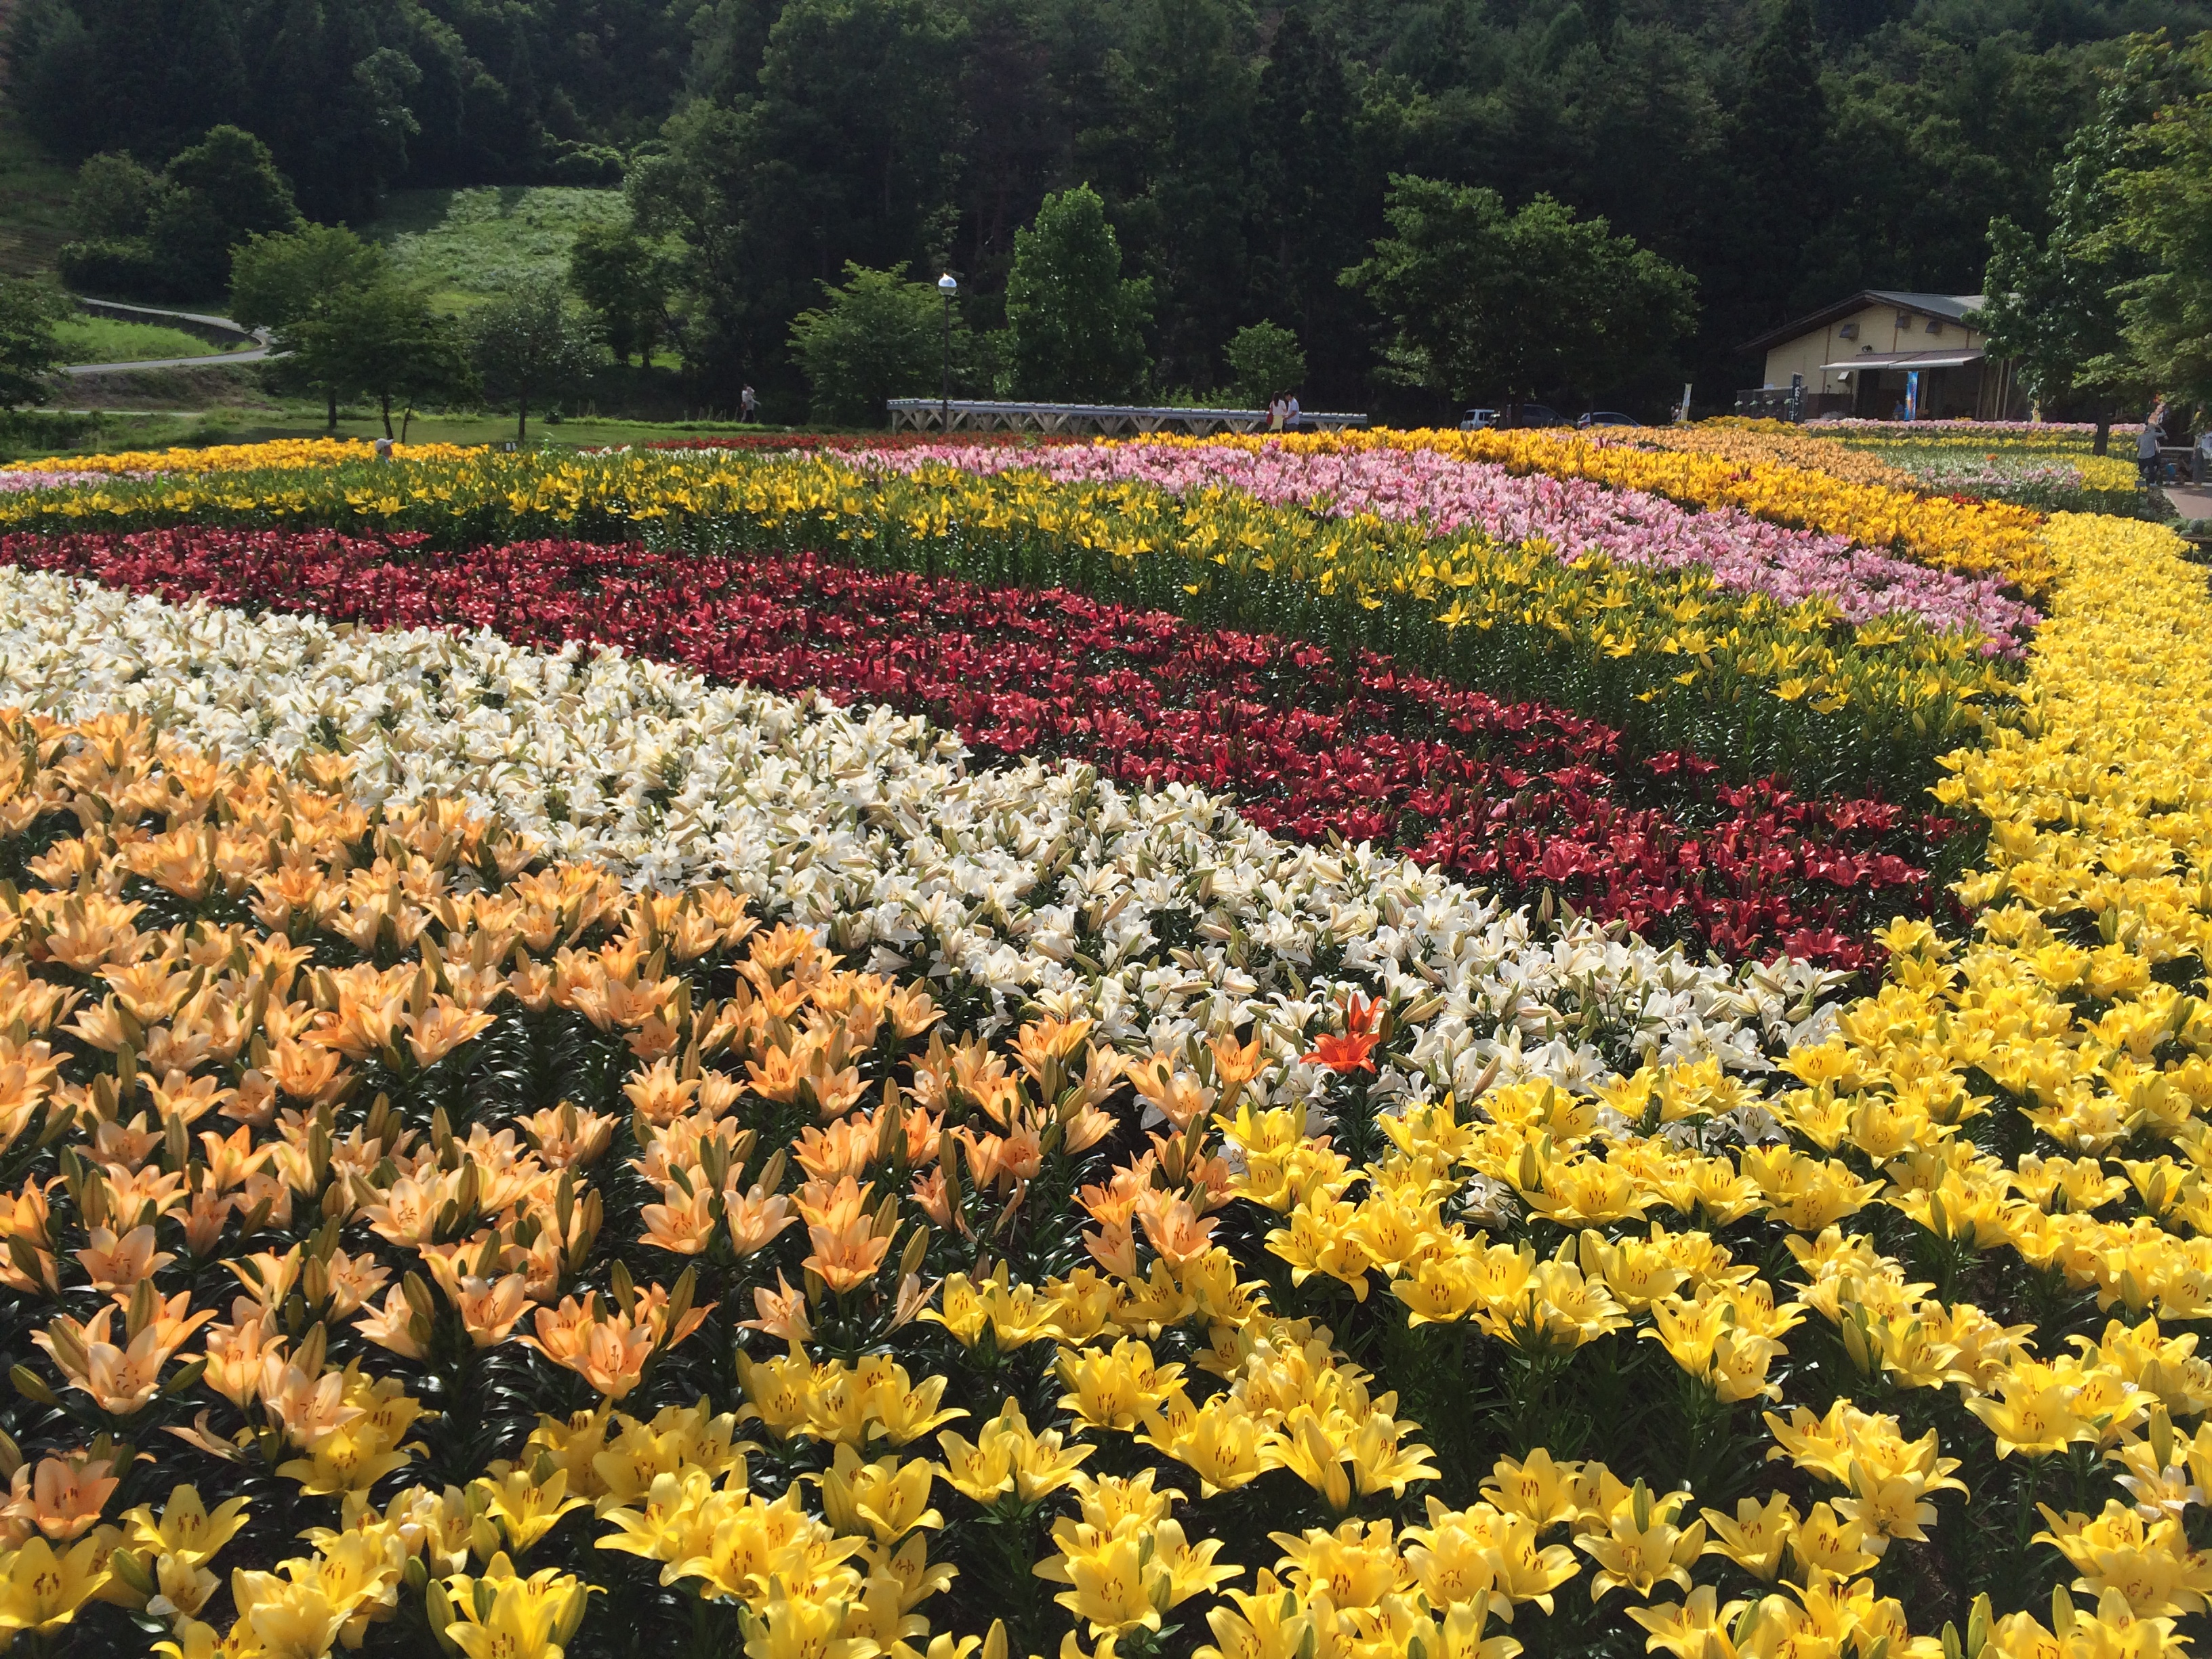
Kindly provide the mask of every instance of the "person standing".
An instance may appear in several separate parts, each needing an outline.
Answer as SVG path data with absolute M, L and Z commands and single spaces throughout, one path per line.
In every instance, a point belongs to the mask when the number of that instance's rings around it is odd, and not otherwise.
M 740 394 L 741 420 L 745 423 L 754 423 L 757 418 L 757 403 L 755 389 L 749 383 L 743 386 Z
M 1279 433 L 1283 428 L 1285 414 L 1285 399 L 1279 394 L 1271 398 L 1268 405 L 1268 429 L 1273 432 Z
M 1300 428 L 1301 410 L 1298 399 L 1294 392 L 1288 395 L 1285 401 L 1285 429 L 1295 432 Z

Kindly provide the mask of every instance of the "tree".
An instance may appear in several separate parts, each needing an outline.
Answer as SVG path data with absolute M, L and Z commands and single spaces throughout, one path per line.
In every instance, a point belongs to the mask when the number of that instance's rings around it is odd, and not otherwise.
M 336 430 L 338 400 L 362 388 L 354 374 L 361 358 L 343 345 L 344 330 L 333 327 L 334 319 L 361 303 L 361 295 L 392 282 L 392 271 L 386 251 L 342 227 L 309 225 L 290 233 L 256 234 L 238 249 L 232 261 L 231 315 L 245 327 L 271 329 L 274 343 L 287 355 L 279 373 L 321 392 L 325 398 L 329 428 Z
M 1152 288 L 1148 277 L 1123 278 L 1119 243 L 1097 193 L 1085 185 L 1046 197 L 1032 226 L 1017 232 L 1006 301 L 1013 379 L 1020 395 L 1036 398 L 1111 402 L 1133 395 L 1150 372 L 1143 332 L 1150 319 Z
M 388 9 L 368 0 L 276 0 L 260 15 L 259 26 L 266 36 L 256 42 L 253 129 L 283 157 L 303 205 L 318 218 L 366 217 L 375 213 L 387 184 L 407 170 L 409 145 L 422 131 L 422 122 L 409 104 L 425 73 L 406 46 L 422 49 L 410 29 L 395 28 Z
M 160 179 L 125 153 L 104 152 L 87 159 L 79 168 L 70 203 L 71 221 L 80 237 L 90 240 L 126 240 L 144 236 L 161 185 Z
M 1109 204 L 1133 270 L 1152 280 L 1143 319 L 1158 356 L 1164 382 L 1211 386 L 1220 347 L 1248 308 L 1253 272 L 1245 229 L 1250 218 L 1255 20 L 1249 0 L 1135 0 L 1127 5 L 1122 50 L 1109 61 L 1116 106 L 1110 137 L 1082 135 L 1077 151 Z
M 2130 358 L 2153 388 L 2203 410 L 2212 410 L 2212 33 L 2198 36 L 2181 56 L 2181 68 L 2194 84 L 2194 95 L 2177 97 L 2140 131 L 2156 158 L 2153 164 L 2112 180 L 2121 207 L 2109 240 L 2148 261 L 2150 268 L 2119 288 L 2124 342 Z
M 242 6 L 210 0 L 32 0 L 11 34 L 11 102 L 19 98 L 35 133 L 57 153 L 74 162 L 100 149 L 124 149 L 158 165 L 224 120 L 237 119 L 252 100 L 242 42 Z
M 54 325 L 63 307 L 59 296 L 35 282 L 20 279 L 0 282 L 0 409 L 23 403 L 44 403 L 48 394 L 46 380 L 58 362 L 59 352 Z
M 959 164 L 958 48 L 965 31 L 951 0 L 787 0 L 775 14 L 754 82 L 725 106 L 698 100 L 664 128 L 665 150 L 644 161 L 629 183 L 642 234 L 678 235 L 688 245 L 698 302 L 694 331 L 684 343 L 687 368 L 716 386 L 726 408 L 741 376 L 756 380 L 771 395 L 796 389 L 789 349 L 791 321 L 850 260 L 872 269 L 941 268 L 952 241 Z
M 1394 234 L 1376 242 L 1371 258 L 1346 272 L 1343 280 L 1370 293 L 1396 327 L 1389 367 L 1404 380 L 1459 399 L 1480 393 L 1515 399 L 1566 392 L 1589 396 L 1632 384 L 1654 374 L 1695 322 L 1694 278 L 1627 238 L 1613 236 L 1602 218 L 1578 219 L 1565 205 L 1541 195 L 1510 216 L 1495 191 L 1395 175 L 1386 214 Z
M 647 368 L 664 331 L 665 310 L 676 277 L 676 262 L 668 253 L 640 237 L 632 225 L 593 224 L 582 228 L 571 247 L 568 268 L 569 289 L 596 314 L 607 344 L 618 362 L 626 363 L 635 349 Z
M 1329 34 L 1313 27 L 1303 9 L 1285 11 L 1261 75 L 1254 112 L 1248 241 L 1251 250 L 1250 307 L 1283 319 L 1311 352 L 1314 394 L 1343 399 L 1346 407 L 1363 396 L 1371 320 L 1359 298 L 1336 281 L 1339 271 L 1362 258 L 1368 238 L 1381 230 L 1381 178 L 1357 132 L 1358 100 L 1347 80 L 1343 54 Z
M 1235 393 L 1248 406 L 1262 407 L 1273 397 L 1298 387 L 1304 380 L 1308 362 L 1296 335 L 1268 320 L 1240 329 L 1225 347 L 1224 355 L 1231 370 Z
M 791 347 L 811 384 L 810 411 L 817 422 L 866 427 L 883 421 L 887 398 L 926 395 L 942 386 L 945 348 L 944 301 L 934 284 L 904 280 L 896 270 L 873 270 L 848 262 L 842 287 L 822 284 L 825 304 L 801 313 L 791 325 Z M 952 319 L 951 347 L 955 373 L 967 370 L 974 348 L 968 331 L 956 312 Z
M 1732 263 L 1762 304 L 1756 319 L 1744 314 L 1736 323 L 1777 321 L 1797 302 L 1808 228 L 1820 222 L 1826 196 L 1823 161 L 1830 121 L 1808 0 L 1773 0 L 1749 59 L 1729 120 L 1729 150 L 1735 163 L 1740 191 L 1730 221 Z
M 395 280 L 386 280 L 359 291 L 353 301 L 319 327 L 329 336 L 328 350 L 343 363 L 345 375 L 362 393 L 378 399 L 386 436 L 392 436 L 392 410 L 395 401 L 403 405 L 403 432 L 417 402 L 453 400 L 466 395 L 475 385 L 466 337 L 457 318 L 436 312 L 423 290 Z
M 230 285 L 232 250 L 255 234 L 289 232 L 301 223 L 288 182 L 279 172 L 265 143 L 234 125 L 211 128 L 203 142 L 176 155 L 165 170 L 162 186 L 149 216 L 148 240 L 155 258 L 169 272 L 175 289 L 188 297 L 201 298 L 222 294 Z
M 528 413 L 533 404 L 543 408 L 575 392 L 598 361 L 601 344 L 594 327 L 569 311 L 560 283 L 541 280 L 525 283 L 476 313 L 468 321 L 469 356 L 487 394 L 495 400 L 513 403 L 518 410 L 518 442 L 526 441 Z
M 2146 272 L 2142 253 L 2116 232 L 2124 199 L 2117 183 L 2125 171 L 2151 160 L 2145 127 L 2174 82 L 2172 53 L 2160 42 L 2141 41 L 2100 92 L 2094 116 L 2075 131 L 2053 174 L 2050 199 L 2051 231 L 2039 247 L 2030 233 L 2003 215 L 1990 221 L 1982 323 L 1992 354 L 2013 361 L 2027 391 L 2047 413 L 2073 409 L 2097 420 L 2095 453 L 2105 453 L 2115 411 L 2147 404 L 2151 390 L 2123 337 L 2120 289 Z

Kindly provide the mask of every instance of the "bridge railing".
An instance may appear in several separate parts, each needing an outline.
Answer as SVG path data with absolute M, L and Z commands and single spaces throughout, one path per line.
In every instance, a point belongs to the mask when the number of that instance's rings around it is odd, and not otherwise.
M 901 398 L 886 401 L 892 430 L 947 432 L 1032 431 L 1042 434 L 1093 434 L 1115 436 L 1171 430 L 1202 436 L 1217 431 L 1250 432 L 1266 429 L 1269 415 L 1266 410 L 1216 409 Z M 1301 430 L 1330 430 L 1367 426 L 1369 416 L 1364 413 L 1314 411 L 1299 415 Z

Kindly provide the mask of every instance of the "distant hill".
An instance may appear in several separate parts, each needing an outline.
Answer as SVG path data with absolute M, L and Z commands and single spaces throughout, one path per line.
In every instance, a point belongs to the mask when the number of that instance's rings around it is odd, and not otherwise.
M 428 286 L 441 304 L 462 311 L 509 288 L 520 278 L 563 276 L 570 246 L 580 229 L 589 224 L 621 222 L 628 213 L 620 190 L 574 187 L 502 185 L 455 189 L 393 191 L 378 217 L 360 227 L 366 236 L 386 245 L 404 274 Z
M 2208 0 L 1 0 L 10 98 L 53 163 L 119 148 L 155 166 L 223 120 L 264 138 L 311 216 L 369 226 L 459 304 L 497 287 L 501 270 L 551 264 L 580 216 L 616 210 L 604 189 L 653 156 L 698 259 L 696 362 L 792 391 L 788 324 L 847 264 L 957 273 L 970 325 L 996 327 L 1014 239 L 1048 191 L 1088 181 L 1100 191 L 1131 271 L 1152 279 L 1154 380 L 1209 392 L 1236 329 L 1266 318 L 1293 329 L 1308 351 L 1313 401 L 1359 407 L 1389 397 L 1381 319 L 1337 281 L 1382 233 L 1388 178 L 1403 173 L 1492 187 L 1512 206 L 1548 193 L 1692 272 L 1703 319 L 1672 380 L 1728 385 L 1741 341 L 1796 311 L 1863 286 L 1966 293 L 1978 288 L 1993 215 L 2043 229 L 2050 171 L 2130 31 L 2212 27 Z M 0 139 L 0 264 L 35 267 L 60 237 L 60 174 Z

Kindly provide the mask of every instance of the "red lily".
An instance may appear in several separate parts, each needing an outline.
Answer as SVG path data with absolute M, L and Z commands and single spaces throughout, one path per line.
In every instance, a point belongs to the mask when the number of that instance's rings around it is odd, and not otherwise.
M 1340 1074 L 1362 1070 L 1373 1073 L 1376 1069 L 1370 1054 L 1380 1041 L 1381 1006 L 1352 993 L 1347 995 L 1345 1035 L 1325 1034 L 1316 1039 L 1314 1050 L 1300 1057 L 1304 1062 L 1317 1063 Z

